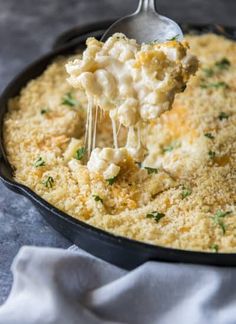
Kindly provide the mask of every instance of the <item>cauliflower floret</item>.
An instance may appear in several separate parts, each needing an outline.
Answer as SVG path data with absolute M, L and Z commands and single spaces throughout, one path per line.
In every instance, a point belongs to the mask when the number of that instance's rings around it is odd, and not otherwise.
M 99 172 L 106 179 L 117 176 L 121 169 L 120 165 L 129 153 L 137 162 L 144 161 L 146 149 L 141 142 L 140 131 L 152 120 L 156 119 L 163 113 L 171 108 L 175 94 L 183 91 L 190 76 L 196 72 L 198 64 L 197 58 L 188 53 L 188 43 L 174 40 L 163 43 L 138 44 L 135 40 L 129 39 L 123 34 L 118 33 L 107 39 L 105 43 L 100 42 L 90 37 L 87 42 L 87 48 L 83 54 L 82 58 L 68 63 L 66 69 L 69 75 L 68 81 L 73 87 L 83 89 L 88 97 L 88 107 L 89 115 L 87 126 L 89 141 L 88 154 L 92 151 L 91 140 L 92 128 L 96 129 L 93 119 L 97 112 L 93 114 L 93 105 L 104 111 L 108 112 L 112 122 L 114 146 L 118 147 L 116 122 L 128 128 L 126 150 L 106 148 L 93 150 L 87 165 L 89 172 Z
M 126 38 L 125 35 L 118 33 L 110 37 L 105 43 L 99 42 L 92 38 L 87 41 L 87 48 L 83 55 L 82 59 L 70 62 L 66 65 L 66 69 L 71 78 L 67 79 L 72 86 L 83 88 L 87 94 L 95 97 L 95 101 L 102 110 L 110 111 L 123 126 L 128 127 L 136 124 L 141 120 L 147 121 L 158 117 L 164 112 L 171 108 L 176 93 L 183 91 L 190 76 L 197 70 L 198 62 L 195 56 L 188 53 L 188 43 L 172 40 L 164 43 L 137 44 L 135 40 Z
M 87 164 L 88 170 L 91 172 L 97 172 L 103 175 L 104 179 L 109 179 L 115 177 L 119 174 L 121 167 L 120 169 L 120 164 L 126 161 L 128 154 L 127 150 L 124 148 L 117 149 L 107 148 L 99 149 L 101 148 L 95 148 L 92 152 L 89 160 Z
M 71 140 L 66 150 L 63 155 L 66 162 L 67 161 L 68 161 L 75 157 L 76 152 L 82 145 L 82 141 L 78 139 L 75 138 L 71 138 Z

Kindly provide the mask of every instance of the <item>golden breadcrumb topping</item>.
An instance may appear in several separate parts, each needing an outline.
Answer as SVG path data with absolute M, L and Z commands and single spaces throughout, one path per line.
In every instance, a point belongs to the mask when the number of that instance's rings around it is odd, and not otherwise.
M 164 113 L 156 120 L 151 121 L 146 131 L 141 134 L 143 145 L 147 147 L 146 156 L 143 164 L 136 163 L 125 154 L 119 161 L 119 177 L 105 179 L 99 174 L 89 172 L 85 164 L 84 135 L 87 101 L 84 91 L 72 88 L 66 81 L 67 74 L 63 67 L 69 58 L 59 58 L 38 78 L 28 83 L 19 96 L 10 100 L 4 124 L 4 136 L 5 146 L 9 160 L 15 171 L 15 180 L 30 188 L 53 205 L 74 217 L 94 226 L 116 234 L 153 244 L 183 249 L 218 252 L 236 252 L 236 207 L 236 43 L 220 36 L 206 34 L 199 36 L 187 36 L 186 39 L 190 45 L 191 52 L 199 58 L 200 66 L 196 76 L 191 78 L 184 93 L 178 94 L 174 101 L 172 110 Z M 112 132 L 107 114 L 99 115 L 97 146 L 101 149 L 112 144 Z M 119 133 L 119 143 L 126 137 L 126 129 L 122 126 Z M 145 64 L 147 57 L 141 56 L 138 64 Z

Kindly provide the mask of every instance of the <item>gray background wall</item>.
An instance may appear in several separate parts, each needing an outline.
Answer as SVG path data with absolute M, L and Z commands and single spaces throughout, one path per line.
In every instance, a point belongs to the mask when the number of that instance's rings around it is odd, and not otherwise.
M 132 12 L 137 6 L 138 0 L 0 0 L 0 92 L 5 86 L 9 80 L 31 61 L 48 51 L 55 37 L 65 30 L 74 26 L 96 21 L 118 17 Z M 12 280 L 10 269 L 10 265 L 21 245 L 29 245 L 67 247 L 71 244 L 48 226 L 28 200 L 9 191 L 0 182 L 0 305 L 5 299 L 9 292 Z M 179 22 L 212 23 L 218 23 L 236 26 L 236 0 L 157 0 L 159 12 Z

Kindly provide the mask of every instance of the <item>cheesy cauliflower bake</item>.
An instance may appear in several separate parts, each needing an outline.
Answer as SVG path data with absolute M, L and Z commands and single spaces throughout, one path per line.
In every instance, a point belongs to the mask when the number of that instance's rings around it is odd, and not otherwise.
M 66 64 L 66 69 L 70 76 L 67 80 L 73 87 L 82 89 L 86 94 L 88 102 L 85 142 L 87 144 L 88 158 L 93 148 L 91 158 L 87 165 L 90 172 L 100 172 L 107 179 L 116 177 L 120 170 L 120 164 L 126 160 L 129 154 L 135 161 L 140 162 L 144 160 L 146 151 L 141 139 L 141 130 L 146 128 L 149 122 L 156 119 L 164 112 L 170 109 L 176 93 L 183 91 L 191 74 L 195 73 L 197 69 L 197 58 L 189 53 L 186 41 L 182 43 L 173 39 L 164 43 L 155 42 L 140 45 L 133 39 L 129 39 L 120 33 L 116 33 L 104 43 L 93 38 L 87 38 L 87 48 L 83 53 L 82 58 L 78 58 Z M 101 149 L 96 148 L 96 127 L 99 108 L 104 112 L 108 112 L 112 122 L 114 149 L 109 148 Z M 128 129 L 126 150 L 118 148 L 117 129 L 117 122 Z
M 38 78 L 28 83 L 19 96 L 10 100 L 3 131 L 5 145 L 9 160 L 15 171 L 15 180 L 30 188 L 53 205 L 74 217 L 87 223 L 118 235 L 153 244 L 183 249 L 218 252 L 236 252 L 235 204 L 236 200 L 236 91 L 236 43 L 211 33 L 199 36 L 187 36 L 186 40 L 190 45 L 190 53 L 186 44 L 173 41 L 162 44 L 145 44 L 141 46 L 121 35 L 104 44 L 90 38 L 86 52 L 70 57 L 60 57 Z M 189 77 L 196 69 L 196 60 L 193 55 L 199 58 L 199 68 L 195 76 Z M 182 92 L 188 80 L 187 88 Z

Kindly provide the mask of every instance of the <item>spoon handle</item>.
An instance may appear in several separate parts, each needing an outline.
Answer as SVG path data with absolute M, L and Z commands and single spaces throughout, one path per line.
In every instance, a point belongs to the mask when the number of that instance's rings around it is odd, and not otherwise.
M 156 7 L 155 0 L 139 0 L 139 4 L 137 9 L 136 12 L 137 13 L 142 12 L 146 12 L 151 11 L 156 12 Z

